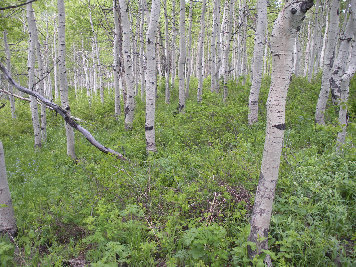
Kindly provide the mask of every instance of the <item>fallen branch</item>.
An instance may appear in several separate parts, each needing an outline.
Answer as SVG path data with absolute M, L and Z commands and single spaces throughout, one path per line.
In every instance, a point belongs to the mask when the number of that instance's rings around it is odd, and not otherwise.
M 25 98 L 21 96 L 17 95 L 5 90 L 1 89 L 0 88 L 0 92 L 1 92 L 14 97 L 25 101 L 30 102 L 30 99 L 29 98 Z
M 2 103 L 0 106 L 0 110 L 1 109 L 4 107 L 5 107 L 6 103 Z
M 71 116 L 69 116 L 68 112 L 61 107 L 54 103 L 49 100 L 36 92 L 30 90 L 22 86 L 13 80 L 11 76 L 7 70 L 0 61 L 0 69 L 4 74 L 7 80 L 15 87 L 20 91 L 21 91 L 36 98 L 38 100 L 54 110 L 60 115 L 61 115 L 68 125 L 69 125 L 73 128 L 79 131 L 90 143 L 101 151 L 108 154 L 114 154 L 117 158 L 123 160 L 127 159 L 121 154 L 111 149 L 104 146 L 100 143 L 92 136 L 90 132 L 77 123 Z
M 0 10 L 4 10 L 16 8 L 29 4 L 38 0 L 30 0 L 30 1 L 16 5 L 8 6 L 4 7 L 0 7 Z

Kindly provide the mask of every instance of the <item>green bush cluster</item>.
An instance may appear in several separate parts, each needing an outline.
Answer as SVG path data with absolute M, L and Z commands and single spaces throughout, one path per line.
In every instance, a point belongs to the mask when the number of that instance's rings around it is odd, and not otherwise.
M 320 77 L 309 83 L 303 78 L 293 78 L 288 95 L 286 132 L 280 173 L 270 231 L 269 244 L 270 249 L 252 262 L 247 256 L 247 247 L 254 244 L 247 242 L 249 220 L 259 175 L 265 132 L 266 101 L 271 80 L 265 76 L 261 90 L 259 122 L 253 126 L 247 126 L 249 81 L 243 86 L 242 80 L 228 82 L 229 96 L 225 104 L 220 94 L 210 93 L 208 78 L 204 84 L 203 102 L 198 104 L 195 99 L 196 79 L 191 79 L 191 93 L 184 113 L 177 114 L 177 93 L 173 91 L 171 105 L 164 104 L 164 81 L 159 82 L 156 119 L 156 138 L 158 153 L 147 155 L 145 149 L 144 124 L 145 119 L 144 104 L 138 96 L 133 130 L 125 131 L 123 118 L 114 116 L 113 92 L 105 94 L 105 106 L 96 95 L 89 104 L 85 94 L 71 95 L 72 113 L 101 143 L 124 154 L 130 161 L 122 162 L 95 149 L 80 135 L 76 134 L 77 161 L 73 162 L 66 156 L 65 135 L 62 119 L 53 112 L 48 111 L 48 141 L 40 150 L 34 151 L 29 105 L 16 101 L 18 120 L 11 120 L 9 105 L 0 110 L 1 122 L 10 127 L 0 127 L 0 138 L 4 144 L 8 175 L 19 231 L 14 244 L 5 238 L 0 240 L 1 265 L 8 266 L 59 266 L 68 265 L 72 259 L 81 258 L 95 266 L 231 266 L 263 265 L 263 257 L 269 253 L 276 266 L 351 266 L 355 264 L 355 181 L 356 161 L 354 144 L 355 128 L 352 119 L 355 115 L 354 101 L 355 81 L 351 82 L 350 113 L 351 120 L 347 141 L 341 152 L 335 153 L 335 139 L 339 128 L 336 109 L 330 104 L 326 114 L 327 126 L 314 126 L 314 112 L 320 86 Z M 13 258 L 15 247 L 20 248 Z

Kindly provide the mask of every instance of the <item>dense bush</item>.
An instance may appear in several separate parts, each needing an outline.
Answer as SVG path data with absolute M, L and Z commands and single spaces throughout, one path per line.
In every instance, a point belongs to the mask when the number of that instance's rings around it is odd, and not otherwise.
M 138 99 L 133 131 L 124 131 L 123 118 L 115 118 L 113 96 L 109 93 L 105 95 L 105 105 L 101 104 L 99 98 L 93 98 L 90 107 L 84 93 L 76 99 L 72 96 L 72 111 L 100 142 L 124 154 L 131 161 L 121 162 L 96 150 L 80 134 L 76 135 L 77 162 L 73 162 L 66 156 L 63 123 L 60 117 L 48 111 L 48 141 L 39 151 L 34 151 L 30 114 L 27 104 L 16 102 L 18 120 L 11 120 L 9 105 L 0 110 L 1 123 L 7 127 L 0 127 L 0 138 L 4 144 L 8 175 L 19 231 L 14 243 L 0 238 L 1 265 L 20 265 L 67 266 L 75 259 L 89 262 L 94 266 L 114 266 L 127 264 L 131 266 L 247 266 L 250 262 L 247 256 L 249 221 L 259 174 L 265 131 L 266 101 L 270 80 L 265 78 L 261 89 L 260 120 L 255 126 L 247 126 L 249 82 L 245 85 L 235 81 L 229 82 L 229 99 L 223 104 L 221 96 L 209 92 L 207 79 L 202 104 L 197 104 L 194 98 L 197 81 L 191 80 L 191 97 L 187 102 L 185 113 L 177 115 L 177 93 L 172 93 L 172 104 L 164 105 L 164 84 L 159 86 L 156 120 L 156 136 L 158 153 L 146 156 L 144 132 L 144 104 Z M 355 264 L 354 240 L 355 218 L 355 192 L 356 152 L 352 142 L 355 135 L 355 125 L 351 120 L 347 142 L 340 154 L 335 152 L 335 140 L 338 129 L 336 109 L 330 104 L 326 116 L 328 126 L 316 127 L 314 123 L 314 112 L 320 86 L 320 77 L 311 83 L 301 78 L 294 78 L 289 91 L 287 109 L 287 123 L 280 175 L 275 202 L 269 241 L 271 251 L 266 251 L 278 266 L 351 266 Z M 355 118 L 355 83 L 353 80 L 350 101 L 350 119 Z M 263 255 L 251 264 L 258 265 L 262 263 Z

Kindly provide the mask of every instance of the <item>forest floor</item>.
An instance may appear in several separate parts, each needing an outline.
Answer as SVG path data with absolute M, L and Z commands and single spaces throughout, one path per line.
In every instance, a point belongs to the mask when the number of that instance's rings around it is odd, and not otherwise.
M 197 81 L 193 79 L 191 86 L 191 96 L 187 103 L 185 113 L 177 114 L 177 94 L 173 92 L 171 105 L 164 104 L 164 82 L 159 85 L 156 118 L 156 140 L 158 153 L 147 155 L 145 149 L 144 104 L 138 97 L 133 129 L 126 132 L 122 116 L 117 120 L 114 115 L 114 98 L 111 91 L 105 95 L 105 106 L 96 97 L 90 107 L 84 93 L 71 98 L 72 114 L 104 145 L 123 153 L 130 161 L 120 161 L 95 149 L 80 134 L 76 132 L 76 162 L 66 156 L 66 141 L 62 118 L 48 110 L 48 139 L 41 149 L 34 151 L 31 117 L 27 103 L 16 101 L 17 119 L 11 120 L 9 104 L 0 110 L 1 125 L 0 138 L 4 146 L 9 184 L 18 225 L 18 236 L 13 240 L 0 238 L 0 266 L 7 266 L 119 266 L 246 266 L 252 263 L 247 256 L 249 221 L 259 174 L 265 135 L 266 100 L 270 81 L 266 77 L 261 90 L 259 122 L 252 126 L 247 125 L 249 84 L 231 81 L 229 85 L 229 98 L 224 104 L 220 95 L 210 93 L 206 82 L 202 104 L 197 104 L 195 100 Z M 254 260 L 253 265 L 260 265 L 265 254 L 270 254 L 276 266 L 356 266 L 355 235 L 356 152 L 355 145 L 356 123 L 356 79 L 352 80 L 349 107 L 349 121 L 347 142 L 340 153 L 335 150 L 336 135 L 340 128 L 337 122 L 337 108 L 329 103 L 326 115 L 327 126 L 315 126 L 314 112 L 320 88 L 320 76 L 310 83 L 303 78 L 293 78 L 288 95 L 285 140 L 269 238 L 269 251 Z

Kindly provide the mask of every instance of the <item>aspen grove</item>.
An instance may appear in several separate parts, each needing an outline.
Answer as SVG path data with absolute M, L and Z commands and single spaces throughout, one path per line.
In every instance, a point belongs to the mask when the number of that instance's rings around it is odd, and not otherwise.
M 356 119 L 356 0 L 76 0 L 1 0 L 0 8 L 0 266 L 355 266 Z

